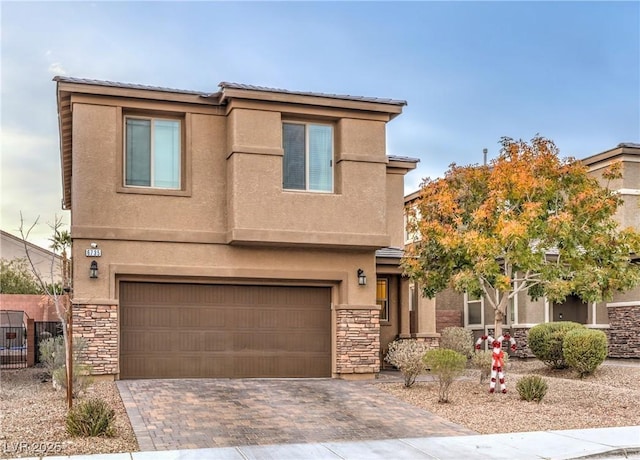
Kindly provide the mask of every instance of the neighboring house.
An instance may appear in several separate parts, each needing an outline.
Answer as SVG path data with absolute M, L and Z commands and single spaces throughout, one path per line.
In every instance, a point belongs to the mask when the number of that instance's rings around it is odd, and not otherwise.
M 409 301 L 409 284 L 398 267 L 403 244 L 404 175 L 416 167 L 417 159 L 385 155 L 386 123 L 400 114 L 406 102 L 398 100 L 299 92 L 221 82 L 219 92 L 205 93 L 56 76 L 62 159 L 63 205 L 72 212 L 74 334 L 88 340 L 86 360 L 96 373 L 119 378 L 213 377 L 318 377 L 371 378 L 379 371 L 385 345 L 398 336 L 420 335 L 430 340 L 435 334 L 422 334 L 417 321 L 435 327 L 435 317 L 417 315 Z
M 622 358 L 627 357 L 640 357 L 640 287 L 628 292 L 617 294 L 611 302 L 584 303 L 576 296 L 571 296 L 560 304 L 555 304 L 543 298 L 533 302 L 525 292 L 520 293 L 510 304 L 505 320 L 505 329 L 510 331 L 519 343 L 518 355 L 530 355 L 526 345 L 528 330 L 535 325 L 543 322 L 560 321 L 573 321 L 584 324 L 589 328 L 600 329 L 607 333 L 609 340 L 609 356 Z M 634 227 L 640 230 L 640 144 L 620 144 L 615 148 L 586 158 L 581 161 L 589 168 L 589 172 L 600 179 L 602 171 L 613 162 L 621 161 L 623 166 L 623 179 L 615 180 L 607 186 L 616 191 L 624 198 L 624 205 L 620 208 L 616 217 L 622 227 Z M 450 289 L 437 294 L 434 300 L 437 333 L 446 327 L 462 326 L 472 329 L 476 337 L 492 332 L 494 323 L 494 313 L 492 307 L 481 298 L 473 298 L 466 294 L 459 294 Z M 419 197 L 419 191 L 405 197 L 405 205 L 408 206 Z M 411 240 L 410 235 L 405 235 L 406 244 Z
M 53 252 L 31 243 L 26 242 L 30 257 L 36 269 L 46 283 L 54 282 L 61 282 L 61 264 L 62 258 Z M 0 258 L 8 261 L 16 259 L 27 259 L 24 240 L 20 237 L 14 235 L 0 229 Z
M 58 316 L 52 303 L 46 296 L 33 294 L 0 294 L 0 311 L 20 311 L 26 313 L 27 317 L 36 321 L 58 321 Z M 43 281 L 47 283 L 53 282 L 58 283 L 62 281 L 61 272 L 62 258 L 53 252 L 28 242 L 26 244 L 35 267 L 42 277 Z M 25 246 L 23 239 L 10 233 L 0 230 L 0 258 L 4 260 L 24 259 L 27 264 Z

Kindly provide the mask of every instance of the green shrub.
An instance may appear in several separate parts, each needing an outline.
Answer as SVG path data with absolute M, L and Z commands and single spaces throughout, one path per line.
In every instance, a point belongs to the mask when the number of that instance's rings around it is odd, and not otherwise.
M 521 399 L 528 401 L 535 401 L 540 402 L 544 397 L 548 389 L 548 385 L 542 377 L 537 375 L 529 375 L 521 378 L 516 382 L 516 387 Z
M 40 360 L 43 364 L 49 376 L 52 376 L 55 369 L 65 365 L 65 354 L 64 337 L 62 336 L 48 338 L 40 342 L 39 348 L 40 356 Z
M 440 348 L 453 350 L 461 354 L 467 358 L 469 358 L 473 355 L 474 349 L 474 343 L 472 330 L 461 327 L 447 327 L 442 330 L 440 341 Z
M 50 338 L 41 342 L 39 347 L 41 359 L 47 372 L 52 377 L 54 389 L 66 389 L 66 351 L 64 338 L 61 334 L 60 336 Z M 81 364 L 78 360 L 78 356 L 86 349 L 87 345 L 85 338 L 75 338 L 73 341 L 74 356 L 73 363 L 73 396 L 76 397 L 86 389 L 91 382 L 89 376 L 91 369 L 89 365 Z
M 438 402 L 445 403 L 449 401 L 449 389 L 454 380 L 463 373 L 466 366 L 467 358 L 463 355 L 453 350 L 443 348 L 428 351 L 424 356 L 423 360 L 428 369 L 436 376 L 439 384 L 439 393 Z
M 480 383 L 484 383 L 484 382 L 489 376 L 491 371 L 492 357 L 492 352 L 487 350 L 481 350 L 474 353 L 471 358 L 470 363 L 471 367 L 478 369 L 480 372 Z
M 413 339 L 395 340 L 390 343 L 387 355 L 385 356 L 385 360 L 400 370 L 404 378 L 404 386 L 408 388 L 414 384 L 417 377 L 427 370 L 422 358 L 428 349 L 428 345 L 423 342 L 419 342 Z
M 556 322 L 539 324 L 530 329 L 528 336 L 528 346 L 536 357 L 538 359 L 548 366 L 554 369 L 562 369 L 567 367 L 564 357 L 563 350 L 563 342 L 567 333 L 571 330 L 585 328 L 581 323 L 568 322 Z
M 599 330 L 585 329 L 575 329 L 568 332 L 564 338 L 563 347 L 563 353 L 565 361 L 569 367 L 577 371 L 581 378 L 591 374 L 603 363 L 608 353 L 608 341 L 605 333 Z
M 66 419 L 66 428 L 70 435 L 75 436 L 87 437 L 102 436 L 113 436 L 114 432 L 113 424 L 115 416 L 114 410 L 104 401 L 96 398 L 87 400 L 79 403 L 68 412 Z

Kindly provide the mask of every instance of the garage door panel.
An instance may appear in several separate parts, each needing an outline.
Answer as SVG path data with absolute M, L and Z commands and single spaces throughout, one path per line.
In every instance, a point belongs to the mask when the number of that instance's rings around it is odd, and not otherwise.
M 121 282 L 120 287 L 121 331 L 121 378 L 224 377 L 328 377 L 331 373 L 330 289 L 313 287 L 204 285 Z

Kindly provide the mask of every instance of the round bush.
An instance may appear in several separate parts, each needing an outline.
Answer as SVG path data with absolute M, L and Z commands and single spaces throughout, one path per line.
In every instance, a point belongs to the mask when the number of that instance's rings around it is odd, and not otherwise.
M 608 341 L 605 333 L 599 330 L 585 329 L 575 329 L 568 332 L 564 338 L 563 347 L 564 358 L 567 365 L 571 368 L 577 371 L 581 378 L 594 372 L 604 361 L 608 353 Z
M 566 321 L 562 322 L 541 323 L 531 328 L 528 334 L 528 346 L 536 357 L 538 359 L 548 366 L 555 369 L 562 369 L 567 367 L 564 357 L 563 350 L 563 342 L 566 335 L 569 331 L 576 329 L 585 329 L 584 325 L 573 322 Z
M 442 330 L 440 340 L 440 348 L 453 350 L 469 358 L 474 354 L 474 345 L 473 332 L 469 329 L 461 327 L 447 327 Z

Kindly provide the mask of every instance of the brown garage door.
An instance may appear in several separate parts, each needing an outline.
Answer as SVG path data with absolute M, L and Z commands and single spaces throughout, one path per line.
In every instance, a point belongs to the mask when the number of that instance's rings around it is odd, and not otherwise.
M 327 377 L 331 375 L 331 335 L 330 288 L 227 285 L 178 284 L 130 282 L 120 282 L 121 333 L 120 356 L 120 378 L 254 377 Z

